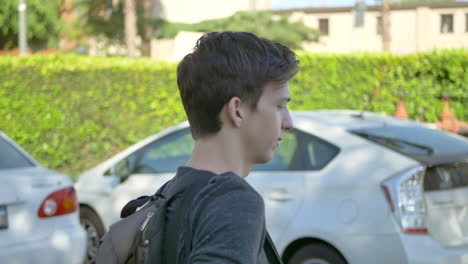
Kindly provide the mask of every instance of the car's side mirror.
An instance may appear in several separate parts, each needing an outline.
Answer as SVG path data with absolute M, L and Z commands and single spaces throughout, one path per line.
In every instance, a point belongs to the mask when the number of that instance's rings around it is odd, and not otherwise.
M 112 166 L 110 171 L 111 175 L 118 176 L 120 177 L 120 182 L 124 182 L 130 176 L 131 172 L 129 161 L 128 159 L 124 159 L 120 161 L 113 166 Z

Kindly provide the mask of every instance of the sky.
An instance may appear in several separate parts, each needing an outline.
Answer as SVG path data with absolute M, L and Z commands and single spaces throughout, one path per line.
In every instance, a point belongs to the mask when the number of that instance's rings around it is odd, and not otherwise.
M 293 8 L 314 7 L 325 7 L 348 6 L 353 6 L 357 0 L 271 0 L 271 4 L 273 9 L 284 9 Z M 365 0 L 366 4 L 371 5 L 375 5 L 380 0 Z M 467 0 L 460 0 L 466 2 Z

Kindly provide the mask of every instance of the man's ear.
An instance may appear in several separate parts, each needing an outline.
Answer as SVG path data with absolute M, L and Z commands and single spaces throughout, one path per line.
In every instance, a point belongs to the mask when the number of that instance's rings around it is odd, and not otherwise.
M 235 127 L 240 127 L 244 114 L 243 104 L 240 98 L 238 97 L 233 97 L 225 104 L 226 111 L 225 111 L 228 122 L 229 122 Z

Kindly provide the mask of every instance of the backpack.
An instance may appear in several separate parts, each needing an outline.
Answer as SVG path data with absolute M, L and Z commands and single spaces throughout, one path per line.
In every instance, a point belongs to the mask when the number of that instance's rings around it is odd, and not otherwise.
M 150 219 L 156 216 L 160 211 L 159 209 L 164 205 L 166 198 L 162 193 L 167 183 L 151 196 L 143 196 L 131 201 L 125 205 L 121 212 L 121 220 L 111 225 L 109 229 L 101 239 L 100 244 L 95 257 L 95 264 L 121 264 L 144 263 L 144 247 L 146 242 L 142 242 L 143 232 L 145 230 Z M 140 206 L 142 208 L 137 210 Z
M 189 212 L 191 203 L 200 190 L 207 185 L 210 180 L 216 174 L 204 173 L 193 177 L 185 177 L 191 179 L 181 186 L 171 180 L 165 183 L 154 195 L 148 196 L 142 196 L 127 203 L 123 208 L 121 212 L 121 220 L 111 225 L 108 231 L 103 236 L 95 258 L 95 264 L 132 264 L 163 263 L 163 252 L 168 255 L 166 259 L 173 259 L 176 264 L 177 250 L 177 236 L 168 236 L 164 246 L 163 243 L 165 234 L 176 234 L 181 230 L 186 227 L 185 217 Z M 165 213 L 168 205 L 172 199 L 182 193 L 181 207 L 176 210 L 174 214 L 174 222 L 166 223 Z M 280 264 L 281 262 L 268 233 L 264 245 L 264 249 L 268 259 L 271 264 Z M 189 229 L 184 238 L 184 246 L 181 252 L 187 254 L 190 250 L 192 232 Z

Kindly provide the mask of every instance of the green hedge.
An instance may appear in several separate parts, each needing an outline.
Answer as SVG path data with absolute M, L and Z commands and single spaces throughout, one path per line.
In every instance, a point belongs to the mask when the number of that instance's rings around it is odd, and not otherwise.
M 99 162 L 143 138 L 164 128 L 184 120 L 184 114 L 178 97 L 175 79 L 175 65 L 156 63 L 149 60 L 131 60 L 120 58 L 100 58 L 57 55 L 55 56 L 33 56 L 25 58 L 0 57 L 0 129 L 13 138 L 45 166 L 74 175 Z
M 427 122 L 436 122 L 439 118 L 442 109 L 442 105 L 438 97 L 445 92 L 455 97 L 451 102 L 452 110 L 458 119 L 468 121 L 468 108 L 464 107 L 468 102 L 468 50 L 436 50 L 435 51 L 402 56 L 386 54 L 374 54 L 368 53 L 345 55 L 327 54 L 329 55 L 300 53 L 302 69 L 291 85 L 295 96 L 294 109 L 338 109 L 342 108 L 366 110 L 393 114 L 395 110 L 395 103 L 398 99 L 398 94 L 404 94 L 410 118 Z
M 24 58 L 4 56 L 0 57 L 0 129 L 21 145 L 45 166 L 73 175 L 100 162 L 145 137 L 182 121 L 185 117 L 176 86 L 175 65 L 143 59 L 84 57 L 72 55 L 61 55 L 45 56 L 35 55 Z M 300 52 L 301 70 L 290 85 L 293 98 L 291 109 L 331 109 L 348 108 L 390 113 L 394 112 L 398 93 L 403 90 L 407 95 L 407 106 L 411 118 L 433 123 L 437 120 L 442 108 L 437 96 L 444 92 L 448 92 L 459 98 L 451 104 L 458 119 L 468 121 L 468 110 L 465 106 L 468 98 L 468 87 L 464 80 L 468 80 L 468 52 L 461 50 L 443 51 L 403 56 L 385 54 L 317 55 Z

